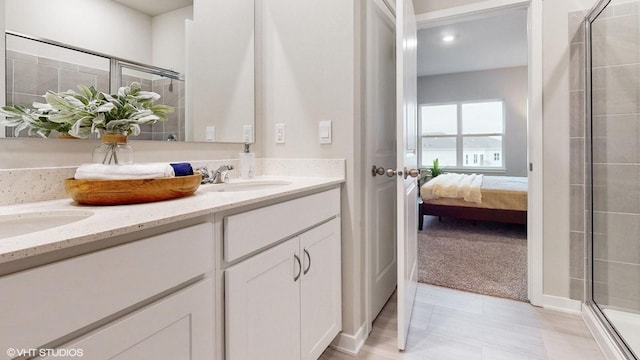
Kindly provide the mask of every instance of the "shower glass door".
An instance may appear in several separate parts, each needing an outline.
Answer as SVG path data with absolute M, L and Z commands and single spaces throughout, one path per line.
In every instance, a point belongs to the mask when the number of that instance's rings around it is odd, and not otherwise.
M 590 228 L 590 256 L 589 261 L 591 276 L 590 296 L 607 326 L 617 339 L 629 358 L 640 356 L 640 1 L 611 0 L 600 12 L 594 13 L 587 27 L 587 45 L 589 62 L 591 96 L 586 98 L 590 103 L 590 152 L 587 156 L 589 163 L 591 209 L 589 222 Z

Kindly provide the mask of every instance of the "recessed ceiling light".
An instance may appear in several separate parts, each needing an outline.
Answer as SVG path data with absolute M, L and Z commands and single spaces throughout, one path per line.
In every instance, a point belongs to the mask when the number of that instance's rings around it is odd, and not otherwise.
M 453 35 L 445 35 L 442 37 L 442 41 L 446 43 L 448 43 L 452 42 L 457 38 Z

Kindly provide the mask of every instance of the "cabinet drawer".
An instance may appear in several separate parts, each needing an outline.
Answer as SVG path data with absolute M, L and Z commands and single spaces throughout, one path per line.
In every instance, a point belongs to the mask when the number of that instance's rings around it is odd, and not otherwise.
M 340 189 L 333 189 L 327 191 L 230 216 L 224 218 L 224 260 L 230 262 L 261 248 L 309 228 L 340 213 Z
M 25 349 L 41 346 L 185 282 L 213 269 L 213 233 L 211 224 L 205 223 L 153 236 L 137 241 L 28 270 L 0 278 L 0 293 L 2 297 L 2 307 L 0 311 L 0 349 L 12 348 Z M 6 354 L 0 352 L 0 359 L 5 359 Z

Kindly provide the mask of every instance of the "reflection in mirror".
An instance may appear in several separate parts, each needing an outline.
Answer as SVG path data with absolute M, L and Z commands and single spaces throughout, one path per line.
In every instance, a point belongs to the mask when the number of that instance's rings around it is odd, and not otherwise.
M 189 56 L 189 66 L 193 71 L 187 74 L 187 81 L 192 93 L 192 122 L 187 124 L 187 140 L 197 141 L 238 142 L 252 143 L 254 139 L 255 99 L 254 73 L 255 69 L 255 59 L 254 22 L 259 16 L 253 0 L 194 0 L 194 9 L 193 36 Z
M 141 134 L 132 139 L 145 140 L 178 141 L 185 141 L 185 88 L 183 79 L 178 73 L 174 78 L 173 74 L 161 73 L 150 68 L 120 62 L 117 77 L 120 83 L 118 86 L 129 86 L 131 83 L 136 82 L 143 84 L 143 90 L 148 90 L 159 94 L 162 97 L 154 104 L 162 104 L 170 106 L 174 108 L 174 112 L 167 115 L 167 122 L 157 122 L 153 124 L 141 125 Z
M 109 93 L 109 74 L 110 60 L 106 58 L 39 42 L 7 33 L 5 37 L 6 45 L 6 97 L 5 102 L 7 106 L 23 106 L 27 108 L 33 108 L 34 102 L 45 103 L 43 96 L 47 91 L 61 92 L 70 89 L 77 90 L 78 85 L 94 86 L 99 91 Z M 5 137 L 29 137 L 28 129 L 17 132 L 21 127 L 5 127 Z M 54 130 L 50 137 L 54 138 L 62 135 Z M 35 134 L 30 137 L 41 137 Z
M 10 106 L 20 106 L 32 109 L 36 103 L 44 103 L 43 95 L 48 92 L 79 91 L 78 85 L 93 87 L 100 92 L 116 94 L 121 86 L 129 86 L 135 82 L 141 84 L 144 91 L 154 91 L 162 97 L 154 104 L 162 104 L 170 106 L 175 109 L 166 123 L 146 124 L 141 126 L 141 134 L 131 139 L 152 140 L 166 140 L 175 141 L 184 138 L 184 106 L 180 106 L 180 94 L 184 94 L 184 88 L 181 76 L 176 72 L 146 65 L 129 63 L 101 54 L 44 39 L 37 39 L 21 34 L 6 32 L 6 60 L 7 68 L 6 87 L 7 91 L 6 104 Z M 16 136 L 25 137 L 39 129 L 32 125 L 30 131 L 17 132 L 22 127 L 6 128 L 6 137 Z M 66 134 L 53 131 L 48 137 L 64 136 Z M 47 136 L 40 131 L 37 136 Z
M 254 87 L 254 0 L 177 0 L 155 1 L 125 0 L 72 0 L 56 1 L 34 0 L 5 0 L 6 25 L 6 29 L 33 37 L 45 39 L 140 64 L 147 64 L 184 74 L 183 81 L 140 74 L 140 70 L 123 70 L 123 84 L 132 81 L 131 75 L 163 97 L 176 101 L 176 110 L 167 123 L 150 126 L 137 139 L 167 140 L 175 138 L 188 141 L 253 142 L 255 122 Z M 71 62 L 60 50 L 52 51 L 37 48 L 28 62 L 18 54 L 6 52 L 12 58 L 7 60 L 7 82 L 11 81 L 11 101 L 31 101 L 45 93 L 47 85 L 57 82 L 58 90 L 76 89 L 77 84 L 93 78 L 99 90 L 106 91 L 107 81 L 103 76 L 110 66 L 96 63 L 103 59 L 83 60 L 73 75 L 67 68 Z M 32 71 L 24 78 L 14 71 L 22 67 L 30 67 Z M 53 74 L 52 63 L 59 67 L 57 80 Z M 110 78 L 112 92 L 115 80 Z M 0 130 L 0 138 L 6 132 Z

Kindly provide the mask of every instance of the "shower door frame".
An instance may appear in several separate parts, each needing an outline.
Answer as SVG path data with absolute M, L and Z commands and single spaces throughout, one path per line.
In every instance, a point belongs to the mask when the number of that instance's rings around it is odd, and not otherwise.
M 623 359 L 636 359 L 624 340 L 611 324 L 606 316 L 594 300 L 593 283 L 593 184 L 593 164 L 592 127 L 593 123 L 592 104 L 592 82 L 591 35 L 592 31 L 591 25 L 612 0 L 600 0 L 587 14 L 583 23 L 584 28 L 585 54 L 585 90 L 584 94 L 585 114 L 585 213 L 585 232 L 586 249 L 584 298 L 586 307 L 583 311 L 583 315 L 587 323 L 592 329 L 597 340 L 603 341 L 609 345 L 607 350 L 612 351 L 608 355 Z

